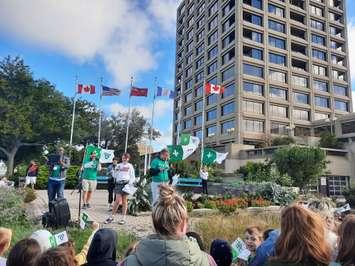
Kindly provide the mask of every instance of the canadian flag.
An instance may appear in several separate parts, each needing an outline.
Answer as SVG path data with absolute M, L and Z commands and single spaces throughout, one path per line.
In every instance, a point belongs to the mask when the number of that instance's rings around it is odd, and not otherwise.
M 78 84 L 77 91 L 78 94 L 95 94 L 95 86 L 93 85 L 88 85 Z
M 224 91 L 224 86 L 220 85 L 210 84 L 212 83 L 206 83 L 205 86 L 205 90 L 207 94 L 222 94 Z

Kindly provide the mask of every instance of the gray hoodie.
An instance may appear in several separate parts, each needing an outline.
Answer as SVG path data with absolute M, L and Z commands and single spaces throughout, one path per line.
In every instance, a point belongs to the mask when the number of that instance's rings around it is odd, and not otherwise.
M 215 265 L 212 259 L 205 252 L 201 251 L 197 243 L 197 241 L 190 238 L 184 237 L 183 239 L 179 240 L 164 239 L 158 235 L 151 235 L 139 242 L 135 252 L 124 260 L 120 265 L 131 266 L 146 266 L 150 265 L 159 266 L 190 266 L 194 265 L 199 266 L 204 266 Z

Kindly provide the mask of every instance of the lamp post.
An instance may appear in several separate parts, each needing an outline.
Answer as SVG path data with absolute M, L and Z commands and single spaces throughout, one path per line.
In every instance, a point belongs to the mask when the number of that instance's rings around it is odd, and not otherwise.
M 336 117 L 332 117 L 330 120 L 330 118 L 326 118 L 325 121 L 326 122 L 328 123 L 329 121 L 330 125 L 330 132 L 332 136 L 333 134 L 333 122 L 335 127 L 335 123 L 335 122 L 337 119 Z M 335 130 L 335 129 L 334 127 L 334 132 Z

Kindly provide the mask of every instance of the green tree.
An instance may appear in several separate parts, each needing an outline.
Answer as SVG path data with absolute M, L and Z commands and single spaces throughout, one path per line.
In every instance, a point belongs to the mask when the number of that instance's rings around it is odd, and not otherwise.
M 277 137 L 273 139 L 272 140 L 271 146 L 280 146 L 294 144 L 295 142 L 293 138 L 292 137 L 288 137 L 284 136 L 286 137 Z
M 303 190 L 310 184 L 318 180 L 318 179 L 324 172 L 326 168 L 326 155 L 324 151 L 317 147 L 303 147 L 295 146 L 293 147 L 286 147 L 278 149 L 274 154 L 272 160 L 275 164 L 278 170 L 282 174 L 286 174 L 290 176 L 292 180 L 294 186 L 298 186 Z
M 324 132 L 322 132 L 320 136 L 319 146 L 323 148 L 329 148 L 338 149 L 342 149 L 343 147 L 342 143 L 337 139 L 335 135 L 330 133 L 326 131 Z

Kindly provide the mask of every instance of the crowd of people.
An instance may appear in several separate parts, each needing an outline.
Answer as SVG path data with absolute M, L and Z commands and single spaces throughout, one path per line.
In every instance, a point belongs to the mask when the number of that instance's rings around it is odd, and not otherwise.
M 152 217 L 155 233 L 131 245 L 124 257 L 117 261 L 117 245 L 120 240 L 114 230 L 107 228 L 98 229 L 98 225 L 94 223 L 94 230 L 87 243 L 79 254 L 75 254 L 73 244 L 69 242 L 57 247 L 53 247 L 48 239 L 42 239 L 45 234 L 36 232 L 31 236 L 13 244 L 7 256 L 0 259 L 0 265 L 15 266 L 69 266 L 86 265 L 90 266 L 113 265 L 117 266 L 154 265 L 203 265 L 210 266 L 249 265 L 253 266 L 308 265 L 355 266 L 355 215 L 347 215 L 340 224 L 336 221 L 330 209 L 311 203 L 307 206 L 296 203 L 287 207 L 282 210 L 280 228 L 270 229 L 264 232 L 257 226 L 248 226 L 245 231 L 244 242 L 249 254 L 248 259 L 235 256 L 231 243 L 222 239 L 217 239 L 212 242 L 209 252 L 205 248 L 200 236 L 195 232 L 189 232 L 188 223 L 189 218 L 184 199 L 170 185 L 160 184 L 159 193 L 152 210 Z M 10 246 L 12 230 L 0 227 L 0 256 L 2 256 Z

